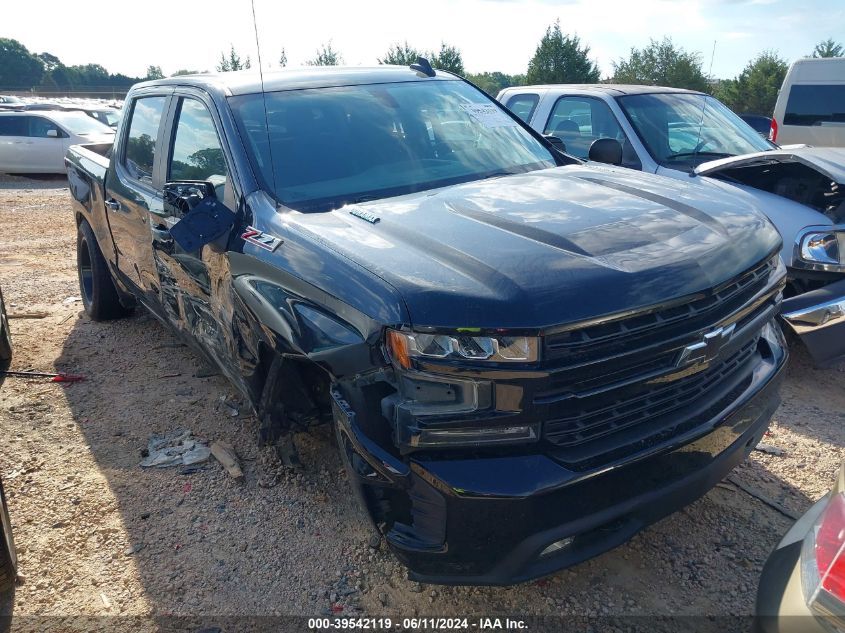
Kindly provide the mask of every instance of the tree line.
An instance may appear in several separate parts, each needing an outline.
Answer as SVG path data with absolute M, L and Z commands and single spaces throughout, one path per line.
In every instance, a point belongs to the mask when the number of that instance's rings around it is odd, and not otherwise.
M 713 94 L 737 112 L 771 114 L 789 63 L 774 50 L 764 50 L 746 64 L 741 73 L 732 79 L 715 80 L 704 72 L 701 53 L 684 49 L 667 36 L 660 40 L 653 39 L 643 48 L 632 47 L 628 56 L 611 62 L 612 72 L 603 79 L 597 62 L 590 57 L 590 47 L 577 36 L 564 33 L 558 21 L 548 26 L 523 74 L 509 74 L 497 71 L 466 73 L 461 50 L 457 47 L 443 42 L 438 50 L 420 50 L 407 42 L 395 43 L 377 60 L 379 64 L 408 65 L 425 56 L 435 68 L 452 72 L 468 79 L 492 96 L 508 86 L 559 83 L 617 83 L 659 85 L 696 90 Z M 65 66 L 56 56 L 46 52 L 33 53 L 15 39 L 0 38 L 0 89 L 80 90 L 93 87 L 124 89 L 139 81 L 165 77 L 160 66 L 149 66 L 145 77 L 130 77 L 120 74 L 112 74 L 99 64 Z M 222 52 L 215 68 L 219 73 L 247 69 L 253 65 L 249 56 L 241 57 L 232 45 L 228 52 Z M 329 42 L 317 48 L 313 57 L 304 61 L 304 65 L 323 66 L 344 64 L 343 56 Z M 815 57 L 842 57 L 845 53 L 842 43 L 827 39 L 816 45 L 810 56 Z M 284 67 L 289 63 L 286 51 L 282 47 L 277 66 Z M 170 76 L 190 74 L 206 71 L 179 69 Z

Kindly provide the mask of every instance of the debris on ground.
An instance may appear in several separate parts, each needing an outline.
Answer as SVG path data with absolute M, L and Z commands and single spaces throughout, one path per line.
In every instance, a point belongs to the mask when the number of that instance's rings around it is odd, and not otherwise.
M 220 375 L 219 369 L 215 366 L 208 364 L 204 364 L 196 370 L 193 377 L 200 378 L 205 378 Z
M 760 442 L 762 443 L 758 443 L 754 450 L 773 455 L 777 456 L 781 456 L 785 454 L 784 450 L 776 446 L 769 444 Z
M 8 319 L 39 319 L 46 318 L 50 314 L 47 312 L 26 312 L 22 313 L 13 313 L 8 315 Z
M 51 382 L 81 382 L 85 380 L 84 376 L 71 374 L 33 371 L 19 371 L 5 370 L 0 372 L 0 376 L 31 378 L 38 378 L 42 377 L 47 378 L 51 378 Z
M 239 403 L 232 399 L 231 399 L 224 395 L 220 397 L 220 402 L 229 416 L 232 417 L 238 417 L 240 412 L 239 407 Z
M 66 298 L 62 301 L 63 306 L 64 305 L 70 305 L 76 302 L 80 302 L 82 301 L 81 297 L 75 296 L 70 296 Z
M 207 461 L 212 451 L 204 444 L 195 439 L 190 430 L 178 429 L 163 435 L 152 435 L 149 440 L 144 459 L 139 465 L 143 468 L 149 468 L 153 467 L 160 468 L 178 465 L 189 466 Z
M 728 476 L 727 481 L 743 491 L 779 512 L 785 516 L 793 520 L 800 518 L 801 513 L 792 511 L 776 501 L 765 495 L 760 491 L 740 481 L 734 476 Z
M 241 468 L 233 447 L 225 441 L 216 441 L 211 446 L 210 452 L 224 467 L 231 477 L 237 480 L 243 480 L 244 474 Z

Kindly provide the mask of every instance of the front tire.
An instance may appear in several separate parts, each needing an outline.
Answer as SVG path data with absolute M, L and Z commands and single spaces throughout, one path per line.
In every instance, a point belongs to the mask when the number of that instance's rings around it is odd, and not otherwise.
M 77 246 L 77 262 L 80 291 L 86 313 L 95 321 L 114 319 L 126 316 L 131 311 L 122 305 L 112 277 L 90 225 L 83 219 L 78 227 Z
M 12 589 L 15 582 L 17 570 L 17 556 L 11 529 L 11 522 L 8 511 L 5 495 L 1 480 L 0 482 L 0 593 L 8 591 Z

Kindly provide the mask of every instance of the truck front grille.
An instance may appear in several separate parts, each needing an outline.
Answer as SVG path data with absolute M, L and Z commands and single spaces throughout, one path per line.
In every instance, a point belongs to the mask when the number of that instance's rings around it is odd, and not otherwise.
M 575 471 L 598 467 L 622 457 L 668 441 L 726 408 L 750 383 L 752 370 L 761 358 L 760 330 L 777 312 L 783 282 L 772 284 L 773 265 L 769 260 L 710 291 L 688 298 L 687 302 L 547 336 L 544 351 L 550 378 L 534 392 L 533 403 L 544 419 L 543 435 L 551 454 Z M 684 350 L 720 328 L 729 328 L 723 347 L 703 364 L 687 367 L 679 361 Z

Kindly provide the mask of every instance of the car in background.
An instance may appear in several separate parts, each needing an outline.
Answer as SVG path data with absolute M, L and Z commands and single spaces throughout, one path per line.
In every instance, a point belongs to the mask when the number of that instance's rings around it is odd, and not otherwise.
M 10 95 L 0 95 L 0 110 L 17 110 L 22 108 L 26 104 L 23 100 L 18 97 Z
M 16 552 L 12 535 L 12 529 L 4 490 L 0 479 L 0 594 L 13 588 L 16 575 L 17 563 Z M 0 369 L 5 369 L 11 360 L 12 351 L 8 320 L 3 299 L 2 291 L 0 288 Z
M 80 107 L 79 111 L 83 112 L 90 117 L 111 128 L 116 129 L 120 120 L 121 111 L 113 108 L 90 108 Z
M 762 115 L 745 113 L 738 116 L 764 138 L 768 139 L 770 135 L 772 118 Z
M 845 474 L 840 467 L 833 489 L 810 508 L 789 530 L 771 554 L 763 568 L 757 594 L 755 628 L 764 633 L 827 633 L 845 630 Z
M 38 102 L 25 103 L 21 109 L 25 111 L 60 111 L 65 110 L 65 106 L 54 102 L 36 101 Z
M 845 57 L 801 59 L 792 64 L 785 77 L 776 102 L 771 129 L 771 139 L 781 144 L 807 144 L 815 146 L 845 147 Z
M 539 133 L 562 140 L 567 152 L 577 157 L 670 177 L 684 182 L 704 185 L 715 191 L 733 191 L 744 197 L 747 206 L 767 214 L 785 239 L 781 254 L 789 274 L 783 318 L 791 330 L 800 337 L 818 365 L 827 365 L 845 357 L 845 150 L 830 148 L 781 148 L 765 139 L 717 99 L 701 92 L 653 86 L 597 84 L 593 85 L 556 85 L 512 87 L 499 92 L 498 101 L 527 117 L 526 122 Z
M 116 128 L 120 119 L 120 110 L 113 107 L 105 107 L 76 104 L 63 104 L 48 102 L 38 102 L 24 105 L 22 109 L 26 111 L 62 111 L 69 112 L 76 111 L 81 112 L 98 121 L 112 128 Z
M 64 157 L 70 145 L 84 143 L 113 142 L 114 130 L 81 112 L 45 111 L 41 112 L 0 112 L 0 172 L 11 173 L 66 173 Z

